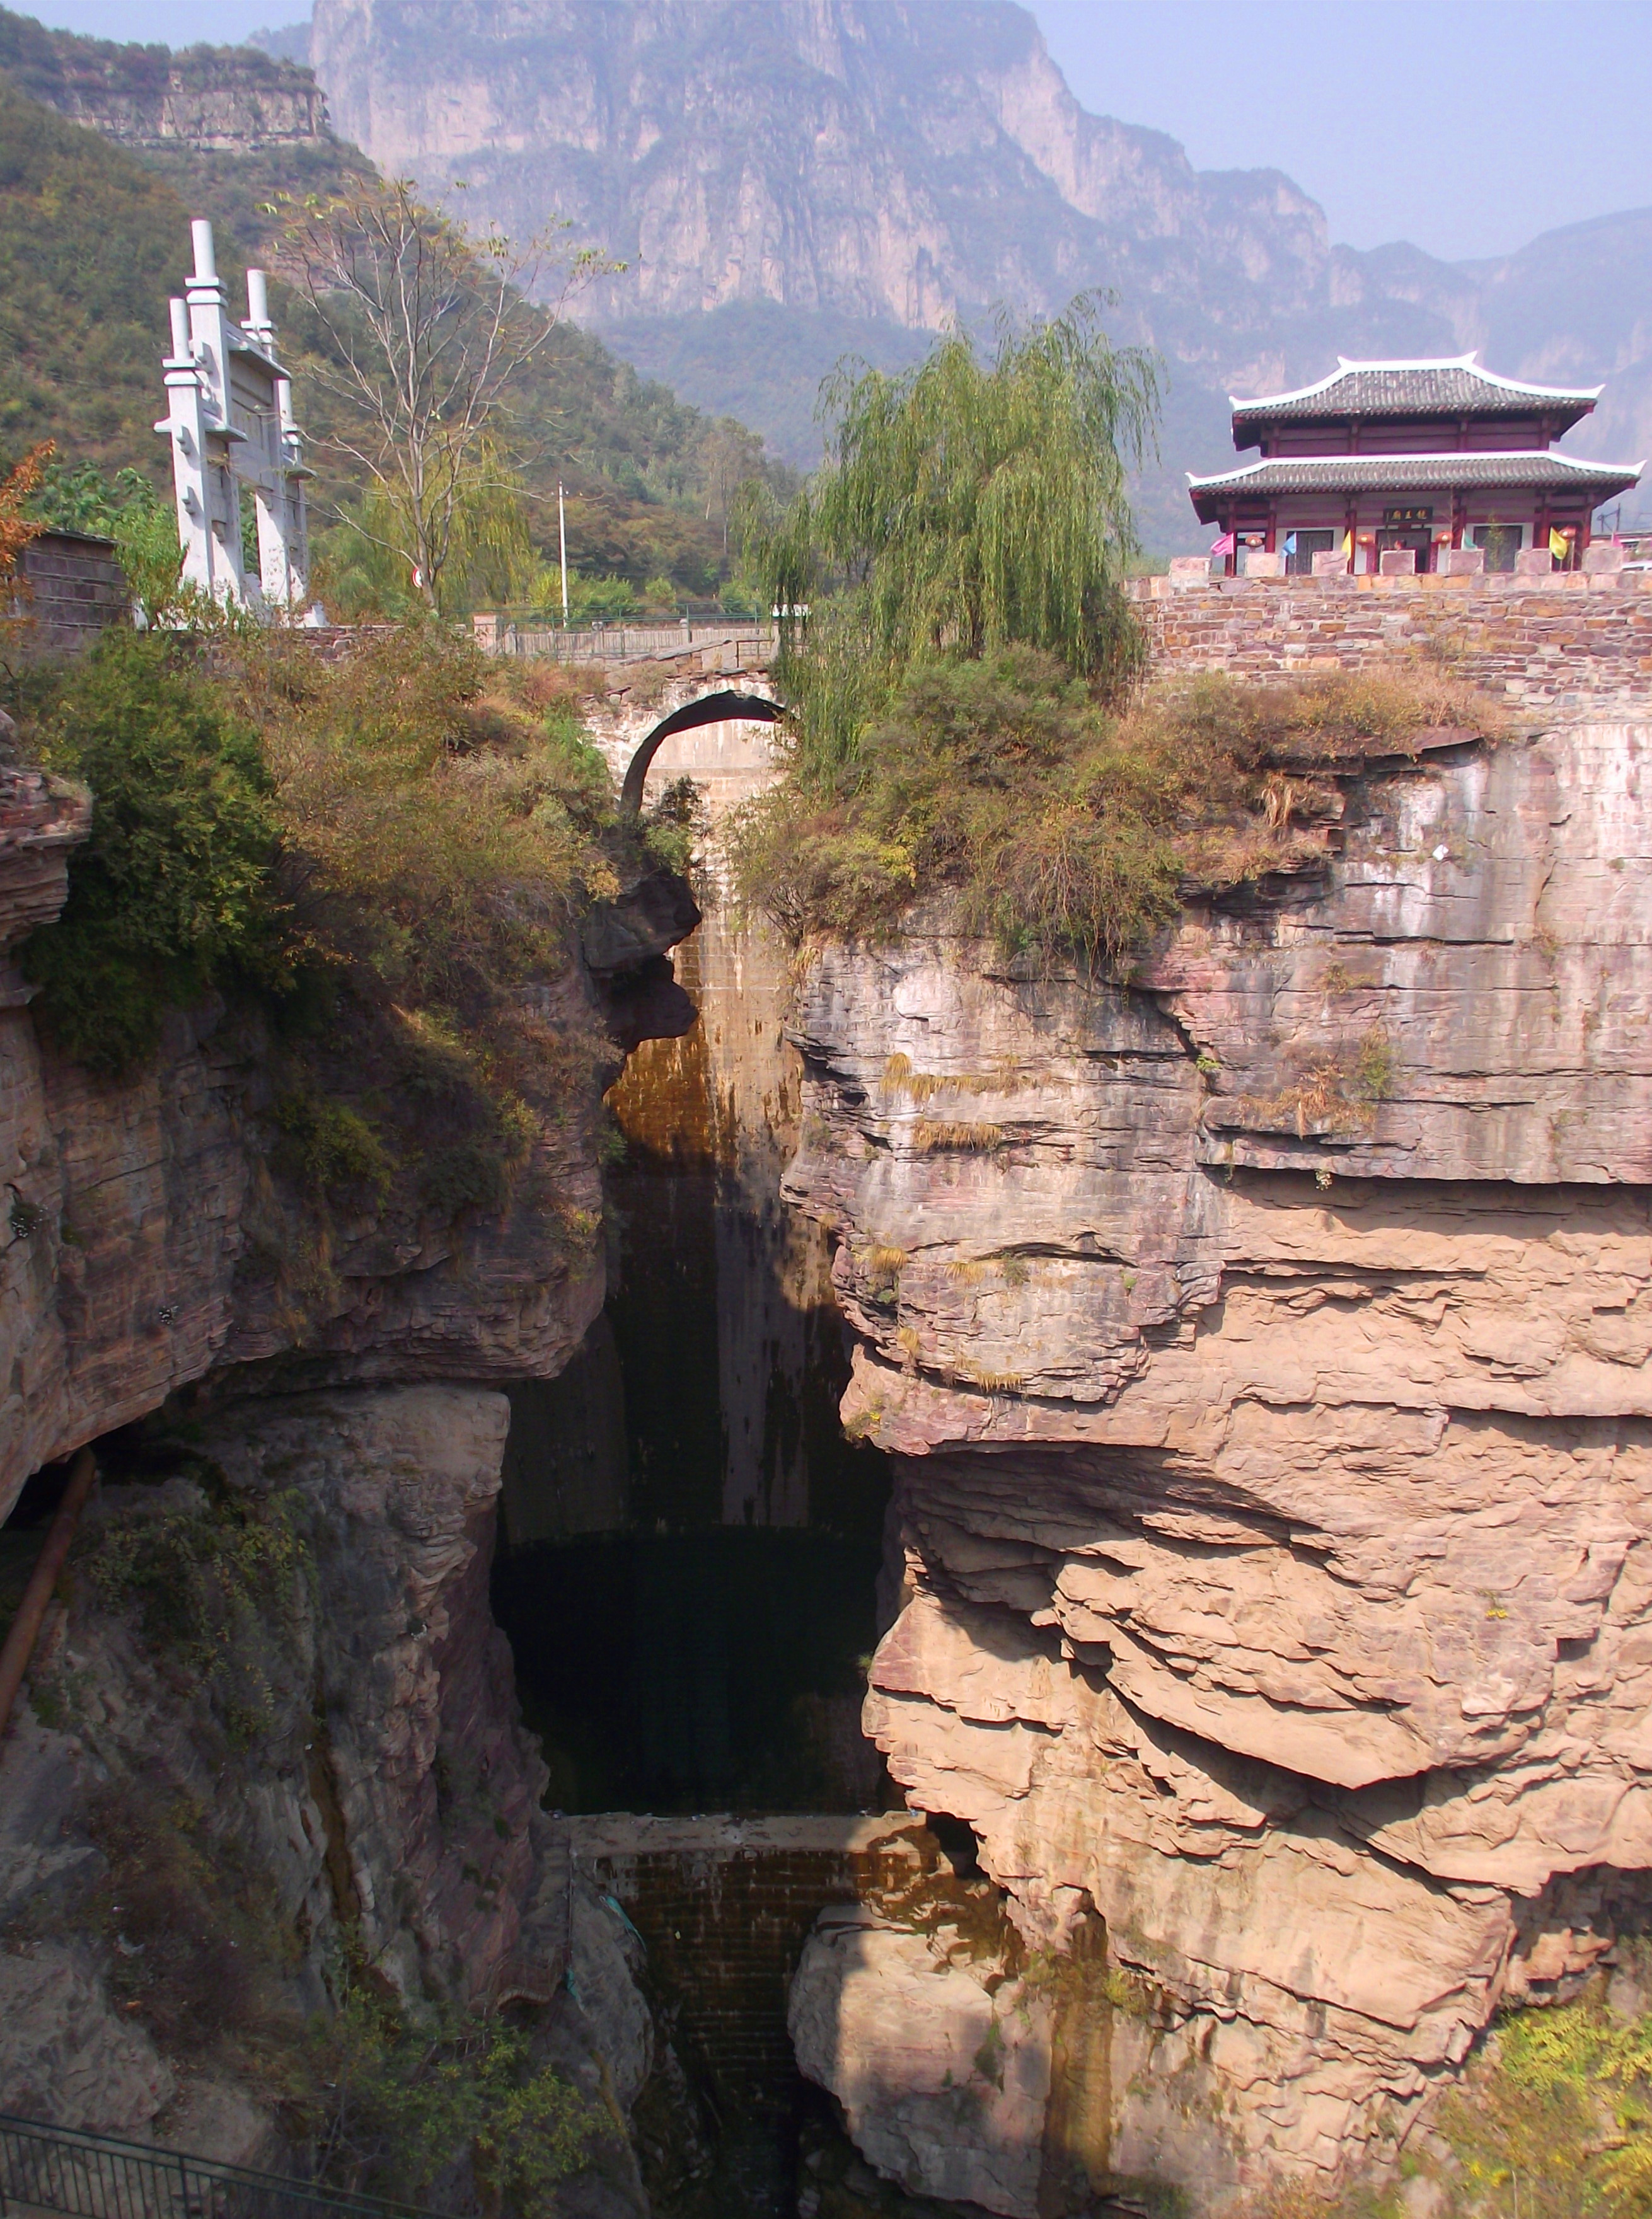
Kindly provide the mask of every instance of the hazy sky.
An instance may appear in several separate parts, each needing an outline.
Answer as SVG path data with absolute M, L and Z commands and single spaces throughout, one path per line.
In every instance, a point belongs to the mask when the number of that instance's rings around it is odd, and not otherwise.
M 1506 253 L 1545 229 L 1652 201 L 1644 151 L 1644 121 L 1652 109 L 1652 0 L 1031 0 L 1054 54 L 1085 106 L 1171 133 L 1201 168 L 1278 166 L 1326 207 L 1333 237 L 1363 247 L 1403 237 L 1447 259 Z M 44 19 L 102 36 L 168 41 L 226 40 L 305 13 L 303 0 L 45 0 Z

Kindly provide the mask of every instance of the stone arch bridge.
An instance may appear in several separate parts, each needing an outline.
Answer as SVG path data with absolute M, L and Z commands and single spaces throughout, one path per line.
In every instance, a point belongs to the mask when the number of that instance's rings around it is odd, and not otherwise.
M 736 803 L 769 783 L 773 774 L 770 733 L 779 712 L 770 679 L 776 643 L 773 627 L 742 624 L 625 628 L 587 633 L 535 633 L 477 619 L 478 639 L 492 652 L 603 667 L 606 683 L 585 712 L 587 733 L 603 754 L 620 788 L 622 808 L 641 809 L 651 773 L 657 786 L 687 773 L 700 785 L 714 822 Z

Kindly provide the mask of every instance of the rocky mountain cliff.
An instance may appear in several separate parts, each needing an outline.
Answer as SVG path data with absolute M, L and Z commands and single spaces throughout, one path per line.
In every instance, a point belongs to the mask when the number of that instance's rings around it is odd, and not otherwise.
M 1652 608 L 1484 602 L 1456 621 L 1435 600 L 1251 594 L 1157 604 L 1159 667 L 1289 668 L 1293 655 L 1375 668 L 1430 637 L 1531 714 L 1526 737 L 1450 743 L 1347 780 L 1334 853 L 1318 871 L 1188 911 L 1123 990 L 1009 960 L 931 911 L 885 947 L 824 951 L 809 967 L 795 1025 L 810 1070 L 792 1195 L 835 1233 L 837 1285 L 860 1343 L 846 1418 L 893 1454 L 905 1565 L 901 1612 L 873 1659 L 866 1722 L 916 1807 L 968 1821 L 1029 1945 L 1113 1966 L 1091 1994 L 1090 2050 L 1064 2068 L 1094 2185 L 1178 2187 L 1194 2210 L 1227 2211 L 1277 2167 L 1326 2185 L 1368 2160 L 1444 2161 L 1417 2123 L 1501 2004 L 1565 1997 L 1644 1923 L 1652 1792 L 1645 1724 L 1652 1383 L 1642 904 L 1625 862 L 1647 845 L 1645 642 Z M 792 1998 L 802 2054 L 848 2108 L 860 2146 L 915 2191 L 964 2197 L 1023 2219 L 1046 2209 L 1057 2077 L 1047 1986 L 1001 2017 L 992 2099 L 960 2110 L 957 2058 L 996 2021 L 940 1940 L 823 1922 Z M 1484 2210 L 1431 2182 L 1407 2210 Z
M 1652 440 L 1648 342 L 1624 270 L 1652 258 L 1652 217 L 1577 227 L 1495 267 L 1456 269 L 1403 246 L 1364 254 L 1332 245 L 1319 207 L 1278 171 L 1199 173 L 1167 135 L 1084 111 L 1066 86 L 1029 14 L 1003 0 L 635 0 L 591 10 L 556 0 L 318 0 L 307 51 L 338 127 L 388 169 L 413 171 L 433 190 L 465 182 L 469 205 L 524 234 L 558 213 L 630 266 L 586 305 L 631 357 L 696 401 L 734 408 L 807 460 L 817 376 L 846 349 L 893 364 L 953 316 L 984 320 L 997 304 L 1048 313 L 1088 286 L 1114 290 L 1115 330 L 1159 347 L 1172 372 L 1163 472 L 1144 486 L 1146 530 L 1160 546 L 1196 537 L 1178 472 L 1217 464 L 1227 449 L 1225 395 L 1321 375 L 1337 354 L 1409 354 L 1484 346 L 1500 370 L 1621 379 L 1624 402 L 1598 428 L 1640 453 Z
M 0 9 L 0 66 L 24 92 L 69 118 L 129 146 L 250 152 L 276 147 L 321 146 L 328 135 L 324 100 L 310 71 L 249 47 L 231 50 L 201 48 L 172 54 L 164 47 L 80 38 L 49 31 L 34 19 Z
M 270 1040 L 264 1019 L 215 995 L 168 1017 L 158 1057 L 125 1079 L 99 1079 L 53 1051 L 35 1027 L 16 948 L 57 915 L 91 804 L 41 772 L 0 764 L 0 1169 L 9 1218 L 0 1281 L 0 1514 L 40 1468 L 96 1439 L 103 1482 L 0 1756 L 0 2105 L 15 2113 L 262 2162 L 300 2158 L 320 2015 L 358 1979 L 376 1995 L 469 2007 L 518 1996 L 542 2007 L 541 2054 L 595 2120 L 584 2212 L 645 2213 L 630 2143 L 612 2124 L 647 2078 L 653 2042 L 622 1922 L 574 1877 L 540 1806 L 545 1769 L 519 1717 L 509 1653 L 487 1594 L 512 1383 L 558 1373 L 602 1305 L 601 1176 L 591 1134 L 598 1089 L 622 1057 L 592 1072 L 581 1114 L 542 1136 L 525 1190 L 509 1208 L 438 1221 L 406 1183 L 365 1215 L 319 1210 L 273 1156 Z M 567 972 L 531 988 L 544 1023 L 601 1025 L 624 1045 L 688 1016 L 660 958 L 697 918 L 685 881 L 655 875 L 593 912 Z

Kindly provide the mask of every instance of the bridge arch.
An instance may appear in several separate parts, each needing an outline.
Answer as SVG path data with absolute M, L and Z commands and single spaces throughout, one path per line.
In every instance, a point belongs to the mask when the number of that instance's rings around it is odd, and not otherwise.
M 708 724 L 736 721 L 776 723 L 783 713 L 780 705 L 764 696 L 724 690 L 700 697 L 677 708 L 655 725 L 637 748 L 626 769 L 618 804 L 622 813 L 640 814 L 647 774 L 660 746 L 674 734 Z

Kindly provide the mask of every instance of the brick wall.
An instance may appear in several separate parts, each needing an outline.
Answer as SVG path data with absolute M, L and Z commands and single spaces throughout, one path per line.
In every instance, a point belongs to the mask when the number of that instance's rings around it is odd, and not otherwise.
M 1549 580 L 1423 578 L 1235 579 L 1174 587 L 1163 578 L 1137 581 L 1132 595 L 1156 668 L 1174 675 L 1215 672 L 1256 680 L 1391 663 L 1395 656 L 1420 656 L 1537 715 L 1604 716 L 1638 707 L 1643 715 L 1652 697 L 1652 582 L 1634 573 L 1601 578 L 1559 574 Z
M 16 605 L 26 625 L 28 644 L 38 652 L 77 652 L 90 645 L 107 626 L 126 620 L 131 595 L 111 540 L 53 531 L 42 533 L 24 548 L 18 566 L 22 583 Z
M 896 1812 L 879 1818 L 812 1818 L 734 1820 L 611 1816 L 568 1821 L 569 1842 L 581 1869 L 622 1905 L 648 1946 L 650 1978 L 670 2005 L 686 2061 L 705 2075 L 725 2116 L 783 2116 L 792 2102 L 799 2080 L 786 2027 L 789 1985 L 804 1943 L 822 1907 L 903 1889 L 939 1862 L 939 1846 L 919 1818 Z

